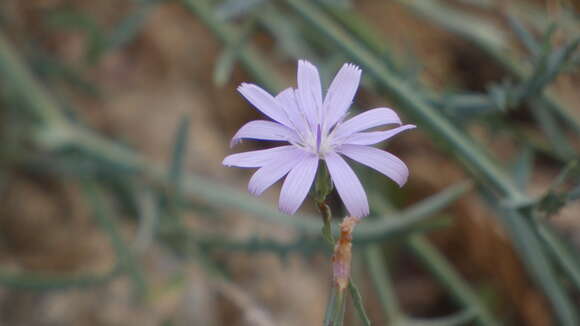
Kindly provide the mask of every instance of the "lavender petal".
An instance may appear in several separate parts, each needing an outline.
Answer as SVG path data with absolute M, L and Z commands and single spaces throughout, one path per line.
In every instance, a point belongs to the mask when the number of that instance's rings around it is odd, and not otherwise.
M 359 218 L 361 218 L 369 214 L 369 209 L 367 197 L 363 187 L 358 178 L 344 159 L 334 152 L 330 152 L 324 157 L 333 182 L 342 200 L 350 215 Z
M 352 145 L 346 144 L 339 147 L 339 152 L 358 162 L 368 166 L 376 170 L 385 175 L 397 183 L 401 188 L 406 182 L 409 174 L 409 170 L 404 162 L 395 156 L 385 151 L 373 147 L 360 145 Z
M 303 135 L 308 127 L 305 116 L 299 108 L 295 94 L 295 90 L 291 88 L 287 88 L 278 94 L 275 98 L 278 102 L 284 109 L 292 125 L 296 132 Z
M 417 126 L 408 124 L 410 125 L 404 125 L 399 127 L 384 131 L 366 132 L 357 132 L 346 138 L 343 142 L 345 144 L 366 145 L 370 145 L 378 143 L 387 140 L 401 132 L 411 129 L 413 129 Z
M 357 115 L 341 124 L 337 125 L 335 132 L 335 138 L 338 141 L 343 139 L 357 132 L 363 131 L 371 128 L 389 124 L 401 124 L 400 118 L 398 116 L 392 109 L 386 108 L 378 108 L 369 110 Z
M 239 129 L 230 142 L 230 146 L 232 147 L 244 138 L 264 140 L 281 141 L 285 141 L 294 142 L 298 141 L 298 135 L 291 129 L 281 124 L 270 121 L 262 120 L 255 120 L 247 123 Z
M 293 168 L 304 159 L 307 153 L 300 149 L 296 148 L 292 151 L 282 153 L 266 165 L 257 170 L 253 175 L 249 182 L 248 189 L 250 193 L 256 196 L 260 195 L 268 188 L 284 176 Z
M 292 125 L 287 116 L 284 109 L 271 95 L 261 88 L 255 85 L 247 83 L 243 83 L 238 87 L 238 91 L 255 107 L 261 112 L 272 119 L 285 125 L 290 127 Z
M 240 153 L 233 154 L 228 156 L 223 160 L 222 164 L 226 166 L 231 166 L 243 168 L 252 168 L 261 167 L 268 164 L 274 160 L 280 155 L 282 155 L 288 152 L 291 152 L 297 148 L 292 145 L 287 145 L 285 146 L 281 146 L 268 149 L 252 151 Z
M 342 66 L 330 85 L 324 100 L 323 108 L 326 115 L 324 125 L 327 130 L 339 121 L 345 114 L 352 103 L 360 82 L 361 75 L 361 71 L 357 66 L 347 63 Z
M 285 180 L 280 194 L 279 203 L 279 207 L 281 211 L 290 215 L 295 213 L 304 200 L 313 182 L 317 170 L 319 158 L 315 154 L 310 154 L 303 158 L 288 174 Z
M 298 87 L 296 91 L 297 100 L 309 123 L 311 129 L 314 129 L 316 125 L 320 122 L 320 117 L 322 105 L 322 93 L 320 77 L 317 68 L 309 62 L 301 59 L 298 64 L 297 81 Z

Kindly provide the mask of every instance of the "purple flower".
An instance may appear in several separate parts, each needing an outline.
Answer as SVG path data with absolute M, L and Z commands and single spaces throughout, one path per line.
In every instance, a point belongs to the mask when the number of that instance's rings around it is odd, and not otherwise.
M 380 172 L 394 181 L 400 186 L 404 185 L 408 176 L 408 168 L 400 159 L 385 151 L 369 146 L 388 139 L 405 130 L 415 128 L 415 125 L 403 125 L 395 112 L 388 108 L 377 108 L 366 111 L 345 121 L 346 115 L 359 85 L 362 70 L 352 64 L 344 64 L 332 82 L 323 99 L 320 78 L 317 68 L 309 62 L 302 60 L 298 62 L 297 89 L 288 88 L 274 97 L 256 85 L 243 83 L 237 89 L 254 107 L 274 121 L 257 120 L 246 123 L 232 138 L 231 147 L 243 139 L 253 139 L 286 142 L 290 144 L 268 149 L 239 153 L 227 156 L 223 161 L 224 165 L 245 168 L 258 168 L 251 178 L 249 184 L 249 191 L 254 195 L 259 195 L 280 179 L 285 176 L 279 200 L 279 209 L 288 214 L 294 214 L 306 197 L 314 180 L 320 159 L 325 161 L 332 180 L 342 200 L 350 215 L 360 218 L 369 214 L 369 208 L 366 194 L 359 180 L 341 155 L 351 158 Z M 392 124 L 399 127 L 382 131 L 367 131 L 368 129 Z

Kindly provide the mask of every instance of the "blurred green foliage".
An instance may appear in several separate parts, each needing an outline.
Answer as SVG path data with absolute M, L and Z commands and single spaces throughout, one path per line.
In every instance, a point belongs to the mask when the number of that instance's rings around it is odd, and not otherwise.
M 223 45 L 223 51 L 216 61 L 214 81 L 218 87 L 227 83 L 235 66 L 239 64 L 260 84 L 274 92 L 282 89 L 284 77 L 272 69 L 266 55 L 254 42 L 255 33 L 267 33 L 274 40 L 282 59 L 308 58 L 322 63 L 321 71 L 327 75 L 346 59 L 362 66 L 367 76 L 364 87 L 399 103 L 397 107 L 437 141 L 472 177 L 476 189 L 495 211 L 533 280 L 546 295 L 561 325 L 580 325 L 578 306 L 571 293 L 580 289 L 580 262 L 576 250 L 547 224 L 548 217 L 580 197 L 578 152 L 572 143 L 580 134 L 580 123 L 566 106 L 548 88 L 560 74 L 577 70 L 580 59 L 577 49 L 580 41 L 577 21 L 552 22 L 548 16 L 542 16 L 542 21 L 510 12 L 506 18 L 519 44 L 513 44 L 504 33 L 482 19 L 439 0 L 400 1 L 420 17 L 466 40 L 505 70 L 505 82 L 489 85 L 486 92 L 460 90 L 437 93 L 419 79 L 421 62 L 400 58 L 347 1 L 269 0 L 237 1 L 173 0 L 205 25 Z M 184 170 L 190 119 L 185 116 L 176 128 L 173 152 L 167 167 L 151 162 L 135 151 L 101 135 L 78 119 L 78 112 L 50 92 L 50 81 L 59 77 L 90 96 L 102 96 L 98 86 L 83 78 L 83 70 L 95 64 L 108 52 L 124 48 L 131 43 L 147 21 L 148 15 L 167 0 L 139 0 L 130 14 L 108 31 L 100 27 L 88 13 L 67 10 L 52 12 L 46 18 L 51 28 L 82 30 L 88 38 L 84 68 L 62 62 L 37 48 L 17 50 L 4 33 L 0 34 L 0 78 L 2 82 L 1 105 L 9 111 L 2 116 L 18 126 L 2 145 L 2 155 L 10 158 L 10 164 L 26 169 L 42 169 L 61 178 L 71 177 L 81 184 L 96 222 L 109 237 L 118 261 L 108 274 L 58 277 L 0 272 L 0 282 L 6 286 L 44 290 L 98 285 L 122 275 L 130 276 L 138 298 L 148 297 L 147 280 L 135 256 L 136 250 L 123 239 L 117 225 L 118 209 L 131 211 L 138 225 L 138 248 L 146 248 L 148 243 L 159 241 L 181 257 L 199 259 L 212 269 L 219 269 L 210 258 L 213 251 L 273 252 L 284 258 L 293 251 L 308 255 L 329 249 L 319 234 L 321 222 L 313 216 L 285 216 L 272 207 L 239 191 Z M 496 325 L 500 323 L 480 294 L 456 271 L 451 263 L 421 234 L 442 226 L 428 220 L 470 189 L 469 184 L 459 184 L 404 209 L 396 210 L 383 189 L 376 187 L 369 189 L 373 214 L 355 231 L 354 242 L 368 269 L 385 314 L 392 325 L 456 325 L 467 324 Z M 420 320 L 406 315 L 397 304 L 388 264 L 380 248 L 385 242 L 408 248 L 449 292 L 461 309 L 457 314 L 434 320 Z M 187 228 L 180 215 L 190 208 L 203 215 L 216 216 L 224 209 L 236 209 L 266 221 L 294 228 L 299 235 L 293 242 L 282 242 L 274 238 L 257 237 L 245 240 L 228 239 L 228 234 L 208 234 Z M 505 128 L 522 150 L 511 166 L 504 165 L 466 131 L 469 124 Z M 547 193 L 536 199 L 525 190 L 534 171 L 534 157 L 544 154 L 558 162 L 562 170 Z M 508 114 L 524 108 L 529 111 L 542 136 L 533 138 L 523 135 Z M 356 308 L 364 324 L 369 324 L 363 309 L 364 294 L 353 288 Z M 554 35 L 560 28 L 566 37 L 562 42 L 554 42 Z M 488 1 L 470 1 L 475 6 L 488 6 Z M 521 45 L 525 50 L 524 58 L 515 50 Z M 530 26 L 543 32 L 538 36 L 532 32 Z M 8 19 L 2 18 L 0 24 L 5 29 Z

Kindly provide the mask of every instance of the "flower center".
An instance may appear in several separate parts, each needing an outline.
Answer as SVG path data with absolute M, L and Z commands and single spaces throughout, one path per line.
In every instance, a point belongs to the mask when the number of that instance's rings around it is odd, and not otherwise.
M 316 131 L 312 131 L 308 132 L 308 134 L 303 136 L 301 144 L 295 144 L 307 151 L 311 152 L 317 155 L 322 159 L 326 153 L 333 150 L 333 146 L 331 144 L 331 136 L 328 135 L 328 133 L 324 132 L 319 123 L 316 127 Z

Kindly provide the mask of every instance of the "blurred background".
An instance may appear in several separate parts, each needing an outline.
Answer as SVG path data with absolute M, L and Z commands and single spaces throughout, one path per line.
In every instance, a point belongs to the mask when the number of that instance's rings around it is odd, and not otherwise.
M 242 124 L 260 116 L 234 89 L 243 81 L 259 84 L 274 94 L 294 84 L 297 59 L 304 58 L 319 66 L 325 86 L 344 62 L 353 62 L 363 68 L 363 84 L 355 100 L 354 110 L 390 106 L 418 128 L 394 138 L 385 147 L 408 164 L 411 174 L 403 189 L 373 171 L 355 165 L 370 198 L 372 214 L 362 222 L 354 236 L 353 277 L 372 325 L 580 325 L 580 169 L 578 161 L 580 144 L 579 4 L 571 0 L 389 0 L 121 0 L 2 0 L 0 8 L 0 325 L 321 325 L 331 284 L 330 250 L 320 236 L 321 221 L 311 201 L 307 200 L 297 216 L 285 216 L 276 210 L 279 183 L 258 199 L 247 195 L 246 184 L 251 171 L 224 168 L 220 163 L 229 153 L 269 147 L 271 143 L 247 141 L 230 150 L 229 139 Z M 344 325 L 365 325 L 349 303 Z M 337 196 L 330 200 L 337 221 L 345 215 Z

